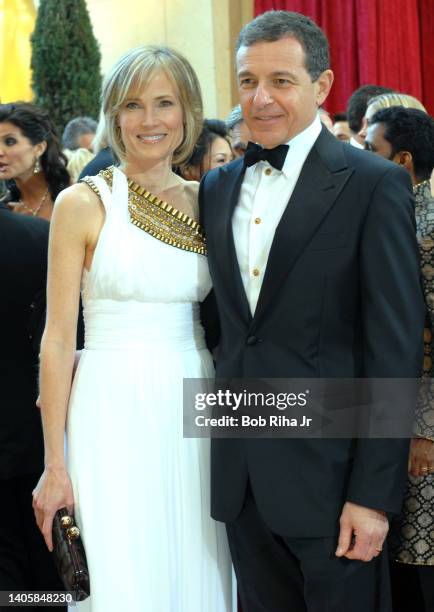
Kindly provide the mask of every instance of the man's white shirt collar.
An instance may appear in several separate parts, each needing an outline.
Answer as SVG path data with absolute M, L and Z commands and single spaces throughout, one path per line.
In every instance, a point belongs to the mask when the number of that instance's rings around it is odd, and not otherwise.
M 350 139 L 350 143 L 348 143 L 356 148 L 363 149 L 364 149 L 364 146 L 357 141 L 354 137 L 352 137 Z
M 289 147 L 282 170 L 282 172 L 288 179 L 292 176 L 294 165 L 299 164 L 301 160 L 305 160 L 322 130 L 322 124 L 318 115 L 317 115 L 312 123 L 300 133 L 286 143 Z M 264 164 L 268 165 L 268 162 L 260 162 L 249 169 L 253 173 L 257 167 L 261 168 Z
M 289 148 L 282 171 L 288 178 L 291 169 L 295 163 L 296 163 L 301 159 L 306 159 L 310 151 L 322 130 L 322 124 L 318 115 L 317 115 L 313 122 L 304 130 L 285 144 L 289 144 Z

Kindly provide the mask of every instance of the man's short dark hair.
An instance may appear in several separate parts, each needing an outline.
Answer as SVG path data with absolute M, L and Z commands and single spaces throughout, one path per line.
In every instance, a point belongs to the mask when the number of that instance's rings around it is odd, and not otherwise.
M 375 96 L 387 93 L 391 93 L 395 90 L 386 87 L 375 85 L 364 85 L 355 90 L 349 99 L 347 105 L 347 115 L 350 129 L 355 133 L 359 132 L 362 126 L 362 122 L 364 115 L 365 115 L 369 100 Z
M 95 134 L 97 127 L 97 123 L 93 118 L 84 116 L 82 117 L 77 117 L 69 121 L 64 130 L 62 137 L 62 144 L 64 148 L 71 150 L 75 150 L 79 147 L 78 140 L 80 136 L 91 133 Z
M 333 122 L 341 122 L 348 121 L 347 114 L 345 113 L 337 113 L 333 115 Z
M 299 13 L 280 10 L 276 12 L 272 10 L 261 14 L 243 28 L 239 35 L 236 46 L 236 52 L 242 47 L 248 47 L 259 42 L 274 42 L 287 37 L 291 37 L 297 40 L 304 50 L 306 71 L 310 74 L 312 81 L 316 81 L 323 71 L 329 68 L 330 62 L 328 41 L 323 31 L 308 17 Z
M 381 122 L 384 126 L 384 138 L 391 144 L 393 156 L 402 151 L 407 151 L 411 153 L 413 160 L 414 173 L 418 180 L 425 180 L 430 178 L 434 165 L 434 120 L 426 113 L 420 110 L 397 106 L 380 110 L 372 117 L 370 125 Z

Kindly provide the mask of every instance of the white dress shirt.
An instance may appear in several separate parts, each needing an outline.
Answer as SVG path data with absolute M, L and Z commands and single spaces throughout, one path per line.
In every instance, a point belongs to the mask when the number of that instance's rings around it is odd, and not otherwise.
M 287 143 L 289 148 L 282 170 L 276 170 L 267 162 L 261 161 L 246 169 L 238 201 L 232 219 L 232 227 L 237 258 L 242 279 L 252 315 L 255 311 L 275 231 L 292 194 L 304 163 L 321 130 L 321 122 L 317 116 L 311 125 Z
M 355 147 L 355 148 L 364 149 L 364 145 L 363 145 L 357 141 L 354 137 L 351 137 L 350 140 L 349 144 Z

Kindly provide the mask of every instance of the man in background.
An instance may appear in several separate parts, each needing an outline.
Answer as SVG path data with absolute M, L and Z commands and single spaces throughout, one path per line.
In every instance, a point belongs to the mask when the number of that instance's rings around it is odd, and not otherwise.
M 241 157 L 244 155 L 248 142 L 252 139 L 248 128 L 243 118 L 240 105 L 236 105 L 232 110 L 225 122 L 231 138 L 233 151 L 237 157 Z
M 14 214 L 5 206 L 0 203 L 0 276 L 2 295 L 0 303 L 0 334 L 2 345 L 0 356 L 0 532 L 0 591 L 43 591 L 64 590 L 54 566 L 53 560 L 36 525 L 32 505 L 32 492 L 38 481 L 44 464 L 43 436 L 39 410 L 36 406 L 37 390 L 37 368 L 39 345 L 44 323 L 48 236 L 49 222 L 38 218 Z M 40 606 L 20 608 L 24 610 L 41 610 Z
M 81 148 L 86 149 L 91 152 L 93 151 L 92 144 L 97 128 L 97 122 L 90 117 L 76 117 L 68 122 L 64 130 L 62 137 L 62 146 L 67 151 L 74 151 Z
M 434 532 L 432 528 L 432 520 L 434 516 L 434 403 L 430 385 L 422 387 L 416 414 L 415 438 L 411 441 L 409 463 L 409 476 L 402 513 L 393 525 L 390 541 L 392 564 L 392 583 L 394 599 L 394 612 L 406 612 L 411 609 L 429 612 L 434 609 Z M 415 211 L 417 235 L 421 254 L 421 273 L 427 311 L 424 336 L 425 344 L 425 356 L 422 376 L 429 381 L 434 377 L 434 277 L 434 200 L 430 187 L 430 177 L 434 167 L 434 120 L 426 113 L 420 110 L 396 106 L 378 111 L 371 119 L 367 132 L 365 148 L 404 167 L 411 177 L 415 198 Z
M 337 139 L 345 142 L 350 142 L 352 135 L 349 125 L 346 113 L 339 113 L 334 115 L 333 119 L 333 123 L 332 132 Z
M 369 100 L 378 95 L 385 93 L 392 93 L 392 89 L 376 85 L 363 85 L 353 92 L 348 101 L 346 111 L 349 127 L 352 133 L 350 144 L 358 148 L 363 149 L 364 147 L 364 138 L 359 133 L 362 127 L 363 118 L 364 118 Z

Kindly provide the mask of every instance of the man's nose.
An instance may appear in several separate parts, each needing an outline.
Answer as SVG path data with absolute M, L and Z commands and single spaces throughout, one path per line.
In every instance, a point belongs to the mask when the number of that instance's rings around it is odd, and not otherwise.
M 258 84 L 255 93 L 254 98 L 254 102 L 259 106 L 265 106 L 271 103 L 273 99 L 271 94 L 266 86 L 262 84 Z

